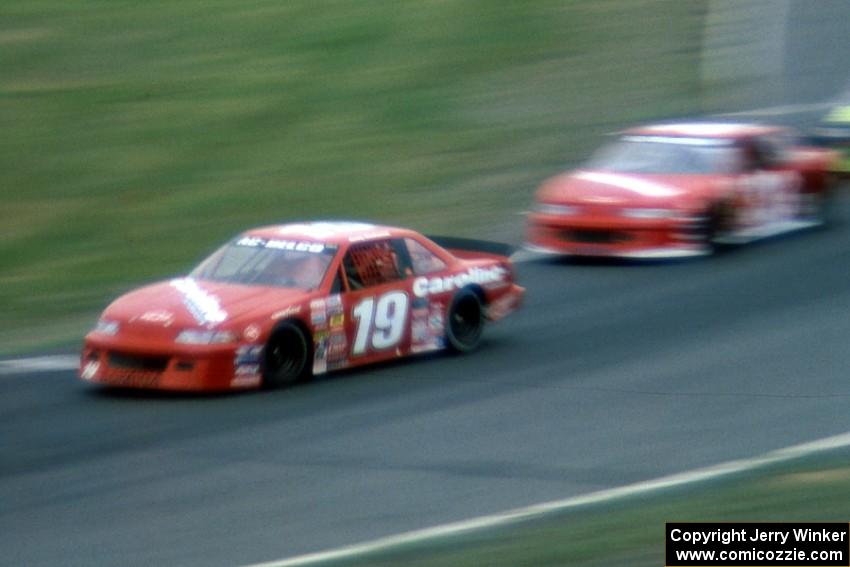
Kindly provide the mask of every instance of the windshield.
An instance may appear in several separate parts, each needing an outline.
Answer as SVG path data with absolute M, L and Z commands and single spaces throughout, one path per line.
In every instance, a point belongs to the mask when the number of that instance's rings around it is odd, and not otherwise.
M 678 137 L 644 136 L 625 136 L 616 142 L 600 149 L 585 166 L 588 169 L 625 173 L 664 174 L 705 174 L 734 172 L 739 166 L 734 146 L 724 140 Z
M 319 243 L 257 238 L 245 236 L 233 241 L 216 251 L 191 272 L 190 276 L 195 278 L 220 282 L 293 288 L 313 289 L 319 286 L 336 252 L 336 248 Z

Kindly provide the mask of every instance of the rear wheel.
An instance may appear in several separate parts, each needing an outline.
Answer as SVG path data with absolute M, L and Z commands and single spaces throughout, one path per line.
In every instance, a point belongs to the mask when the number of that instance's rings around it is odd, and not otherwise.
M 804 220 L 814 221 L 824 225 L 830 224 L 832 204 L 835 189 L 838 185 L 838 179 L 836 175 L 832 174 L 827 174 L 822 188 L 818 191 L 809 192 L 803 193 L 800 197 L 800 204 L 799 217 Z
M 282 324 L 273 332 L 266 345 L 264 358 L 263 381 L 264 386 L 272 388 L 286 386 L 305 379 L 309 376 L 308 364 L 310 356 L 310 348 L 307 338 L 301 328 L 293 323 L 287 322 Z
M 454 352 L 468 352 L 473 350 L 480 344 L 484 325 L 484 315 L 481 301 L 476 293 L 468 288 L 464 288 L 455 295 L 449 308 L 447 320 L 446 334 L 449 346 Z

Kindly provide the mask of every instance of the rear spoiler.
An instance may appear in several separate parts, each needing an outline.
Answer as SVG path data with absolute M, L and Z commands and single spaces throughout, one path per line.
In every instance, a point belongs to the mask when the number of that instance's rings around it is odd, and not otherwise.
M 493 256 L 510 257 L 515 251 L 515 247 L 508 244 L 489 241 L 452 237 L 425 235 L 432 241 L 438 245 L 461 257 L 468 257 L 472 255 L 464 253 L 480 253 Z

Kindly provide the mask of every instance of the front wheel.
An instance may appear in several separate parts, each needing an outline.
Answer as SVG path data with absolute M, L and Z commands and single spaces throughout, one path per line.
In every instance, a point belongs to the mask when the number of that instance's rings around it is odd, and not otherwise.
M 308 362 L 309 362 L 310 347 L 304 332 L 296 325 L 292 323 L 282 323 L 271 335 L 265 348 L 263 376 L 263 385 L 270 388 L 286 386 L 307 378 L 309 374 Z
M 484 315 L 481 301 L 476 293 L 470 289 L 466 288 L 458 292 L 454 297 L 448 310 L 446 333 L 448 345 L 452 351 L 464 353 L 474 350 L 480 343 L 484 325 Z
M 724 247 L 722 239 L 730 234 L 733 225 L 734 211 L 731 205 L 723 203 L 719 203 L 712 206 L 705 212 L 700 230 L 701 239 L 707 250 L 712 253 L 716 253 L 722 251 Z
M 822 225 L 830 225 L 832 209 L 834 192 L 838 184 L 837 177 L 831 174 L 827 178 L 823 188 L 819 191 L 805 193 L 800 196 L 800 205 L 799 216 L 802 220 L 806 220 L 816 222 Z

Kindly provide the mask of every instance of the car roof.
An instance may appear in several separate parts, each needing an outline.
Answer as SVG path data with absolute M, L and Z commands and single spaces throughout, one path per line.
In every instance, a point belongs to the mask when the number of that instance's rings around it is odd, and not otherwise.
M 685 123 L 672 123 L 648 125 L 628 129 L 623 133 L 629 135 L 655 135 L 719 139 L 738 139 L 780 132 L 786 129 L 778 126 L 749 123 L 692 122 Z
M 406 229 L 355 221 L 311 221 L 264 226 L 247 230 L 243 235 L 267 239 L 292 240 L 340 245 L 349 242 L 357 242 L 382 238 L 410 236 L 417 233 Z

